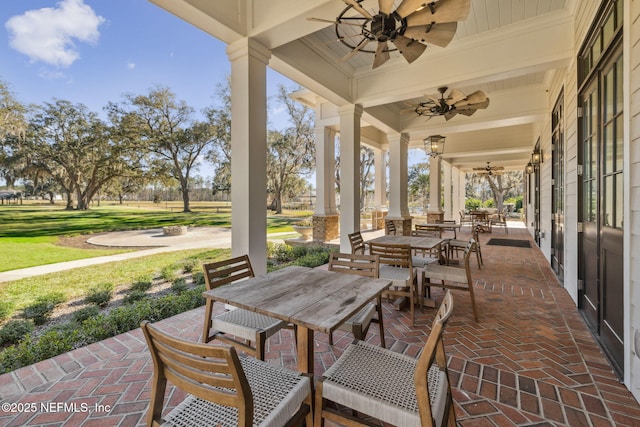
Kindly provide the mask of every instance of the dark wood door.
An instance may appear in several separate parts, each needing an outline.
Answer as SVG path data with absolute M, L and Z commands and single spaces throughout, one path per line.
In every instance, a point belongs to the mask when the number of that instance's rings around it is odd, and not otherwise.
M 624 328 L 623 305 L 623 168 L 622 155 L 623 151 L 622 70 L 622 51 L 618 48 L 606 61 L 593 80 L 581 93 L 581 105 L 583 114 L 581 126 L 581 149 L 582 169 L 580 210 L 582 226 L 580 249 L 581 276 L 583 288 L 581 294 L 580 307 L 587 322 L 600 341 L 618 373 L 622 373 L 624 362 L 623 332 Z

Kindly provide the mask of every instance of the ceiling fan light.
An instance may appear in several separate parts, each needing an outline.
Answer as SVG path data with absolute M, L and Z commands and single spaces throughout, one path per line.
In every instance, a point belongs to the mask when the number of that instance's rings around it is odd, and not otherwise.
M 435 157 L 442 154 L 444 151 L 444 146 L 446 137 L 439 135 L 431 135 L 424 139 L 425 149 L 426 153 L 431 157 Z

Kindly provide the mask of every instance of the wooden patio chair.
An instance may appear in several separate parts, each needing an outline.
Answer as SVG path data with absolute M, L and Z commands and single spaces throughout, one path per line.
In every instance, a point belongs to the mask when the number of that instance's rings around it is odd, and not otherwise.
M 443 330 L 453 310 L 453 297 L 448 290 L 441 304 L 424 347 L 418 359 L 359 341 L 351 344 L 334 364 L 327 370 L 316 384 L 315 427 L 323 427 L 325 419 L 341 425 L 393 425 L 430 427 L 435 426 L 456 426 L 456 420 L 447 365 L 447 359 L 442 338 Z M 352 410 L 347 412 L 334 409 L 336 403 Z M 366 421 L 355 414 L 367 416 Z M 370 418 L 383 422 L 371 423 Z
M 496 214 L 496 216 L 490 219 L 491 227 L 493 231 L 493 227 L 497 227 L 504 228 L 506 234 L 508 234 L 508 228 L 506 218 L 506 209 L 502 210 Z
M 223 345 L 212 345 L 185 341 L 162 332 L 145 320 L 141 325 L 154 363 L 154 372 L 147 426 L 169 425 L 174 426 L 201 426 L 206 424 L 223 427 L 240 426 L 278 426 L 309 425 L 313 422 L 311 389 L 312 385 L 309 376 L 275 366 L 244 354 L 238 355 L 234 347 Z M 166 388 L 168 381 L 187 393 L 187 397 L 163 419 L 162 415 Z
M 442 227 L 442 231 L 452 231 L 454 236 L 453 237 L 454 239 L 457 238 L 457 227 L 452 227 L 457 225 L 457 224 L 455 220 L 443 220 L 442 223 L 443 225 L 444 223 L 445 227 Z M 449 224 L 453 226 L 451 227 L 446 227 L 447 224 Z
M 266 339 L 288 325 L 283 321 L 251 311 L 233 307 L 221 314 L 213 316 L 213 300 L 207 298 L 205 308 L 205 314 L 202 338 L 202 343 L 207 343 L 215 339 L 236 346 L 264 361 Z M 203 265 L 206 286 L 207 290 L 248 278 L 255 277 L 247 254 L 217 262 L 209 263 Z M 236 338 L 244 339 L 244 342 Z
M 442 254 L 443 246 L 439 245 L 430 250 L 417 249 L 413 249 L 412 261 L 414 268 L 421 268 L 428 264 L 439 261 L 441 256 L 446 254 Z M 438 227 L 432 227 L 421 225 L 415 225 L 416 229 L 412 231 L 411 236 L 435 238 L 440 239 L 441 237 L 441 229 Z
M 424 267 L 424 279 L 422 283 L 421 298 L 426 295 L 430 295 L 430 286 L 456 290 L 461 290 L 469 292 L 471 300 L 472 310 L 477 323 L 478 319 L 477 309 L 474 296 L 473 283 L 471 276 L 469 262 L 470 256 L 476 244 L 475 240 L 471 239 L 467 244 L 465 249 L 464 264 L 463 268 L 436 264 L 431 264 Z M 431 280 L 438 280 L 442 283 L 432 283 Z
M 366 254 L 366 247 L 362 235 L 360 231 L 355 232 L 348 235 L 349 240 L 351 248 L 351 254 Z
M 369 242 L 369 254 L 379 256 L 380 267 L 379 274 L 380 278 L 391 279 L 392 283 L 391 287 L 383 293 L 383 297 L 390 299 L 393 297 L 409 299 L 411 322 L 415 327 L 415 304 L 418 300 L 417 288 L 415 284 L 415 272 L 412 263 L 412 255 L 410 245 L 393 244 L 388 244 Z
M 467 225 L 471 228 L 473 225 L 473 219 L 470 214 L 466 214 L 461 210 L 459 211 L 461 230 L 463 226 Z
M 469 241 L 465 240 L 457 239 L 452 239 L 447 242 L 448 254 L 448 259 L 452 259 L 454 252 L 457 258 L 460 252 L 464 252 Z M 481 251 L 481 247 L 479 237 L 479 233 L 482 226 L 477 224 L 472 229 L 472 238 L 476 243 L 474 250 L 476 257 L 479 269 L 481 269 L 481 265 L 483 265 L 483 261 Z
M 397 234 L 397 230 L 395 226 L 395 224 L 393 220 L 385 220 L 385 234 L 388 235 L 395 235 Z
M 379 257 L 375 255 L 352 254 L 340 253 L 331 253 L 329 263 L 328 270 L 340 273 L 356 275 L 368 277 L 375 279 L 379 278 Z M 338 329 L 353 333 L 356 340 L 365 340 L 369 327 L 371 323 L 378 323 L 380 336 L 381 346 L 385 348 L 385 343 L 381 299 L 380 295 L 375 303 L 371 303 L 366 306 L 339 327 Z M 333 335 L 329 334 L 329 344 L 333 346 Z

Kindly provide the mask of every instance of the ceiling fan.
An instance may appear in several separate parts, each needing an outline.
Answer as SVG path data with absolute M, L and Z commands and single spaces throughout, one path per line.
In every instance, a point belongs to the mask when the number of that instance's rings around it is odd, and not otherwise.
M 313 21 L 334 23 L 338 42 L 339 41 L 352 50 L 340 60 L 345 62 L 359 52 L 374 53 L 373 69 L 375 69 L 390 59 L 390 52 L 399 51 L 408 63 L 413 63 L 428 47 L 423 43 L 428 43 L 443 47 L 447 46 L 457 31 L 457 22 L 467 18 L 470 8 L 470 0 L 443 0 L 427 2 L 423 0 L 402 0 L 394 11 L 394 0 L 378 0 L 378 13 L 372 13 L 363 6 L 364 0 L 342 0 L 347 6 L 334 21 L 316 18 L 307 18 Z M 374 49 L 366 46 L 372 42 L 378 43 Z
M 438 116 L 444 116 L 447 121 L 459 113 L 468 116 L 472 115 L 479 109 L 486 109 L 489 104 L 489 99 L 484 92 L 478 90 L 467 96 L 458 89 L 452 89 L 446 97 L 444 95 L 448 88 L 446 87 L 442 87 L 438 88 L 440 95 L 424 95 L 430 100 L 414 105 L 412 109 L 405 111 L 413 111 L 420 116 L 425 116 L 429 117 Z
M 494 176 L 492 175 L 502 174 L 504 170 L 504 167 L 500 166 L 491 166 L 490 163 L 492 162 L 485 162 L 488 164 L 484 167 L 480 167 L 474 168 L 472 169 L 477 172 L 474 173 L 485 175 Z

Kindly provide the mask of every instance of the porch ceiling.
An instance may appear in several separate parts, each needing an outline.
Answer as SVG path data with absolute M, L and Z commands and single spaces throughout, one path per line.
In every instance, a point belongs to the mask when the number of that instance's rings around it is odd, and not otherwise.
M 374 55 L 360 52 L 347 61 L 340 61 L 350 50 L 337 41 L 333 25 L 307 21 L 308 16 L 333 20 L 346 6 L 341 0 L 271 0 L 267 2 L 260 0 L 149 0 L 228 44 L 246 37 L 253 38 L 273 52 L 269 66 L 337 106 L 356 103 L 364 106 L 363 126 L 371 125 L 383 132 L 408 132 L 412 148 L 422 147 L 422 138 L 432 134 L 447 135 L 446 158 L 463 169 L 481 166 L 490 160 L 493 165 L 522 170 L 527 162 L 543 121 L 551 112 L 547 92 L 554 74 L 568 65 L 573 58 L 574 47 L 572 14 L 576 0 L 472 0 L 471 12 L 466 20 L 459 23 L 456 36 L 446 49 L 431 45 L 419 59 L 410 65 L 396 52 L 392 52 L 390 60 L 375 70 L 370 69 Z M 440 86 L 459 89 L 468 94 L 476 90 L 483 90 L 490 99 L 490 106 L 469 117 L 459 115 L 447 122 L 440 116 L 427 120 L 412 113 L 403 112 L 409 105 L 425 100 L 424 94 L 435 94 Z M 363 0 L 361 5 L 372 13 L 378 10 L 378 0 Z M 395 0 L 396 8 L 401 0 Z

